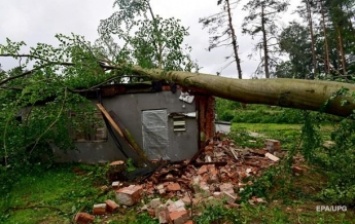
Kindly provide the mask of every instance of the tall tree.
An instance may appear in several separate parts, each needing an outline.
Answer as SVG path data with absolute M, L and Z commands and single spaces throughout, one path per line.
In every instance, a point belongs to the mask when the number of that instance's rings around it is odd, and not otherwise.
M 307 28 L 296 22 L 291 22 L 290 25 L 283 30 L 279 37 L 279 41 L 280 49 L 282 53 L 287 53 L 289 57 L 290 64 L 284 64 L 277 66 L 276 72 L 275 76 L 282 78 L 288 77 L 289 78 L 302 78 L 300 79 L 311 78 L 313 75 L 313 69 L 314 63 L 312 59 L 312 42 L 310 39 L 309 32 Z
M 311 44 L 312 59 L 313 69 L 313 74 L 315 74 L 317 72 L 318 68 L 317 63 L 318 65 L 317 58 L 315 47 L 315 41 L 313 23 L 312 8 L 312 4 L 311 0 L 303 0 L 303 2 L 305 5 L 307 17 L 308 27 L 310 36 Z
M 287 8 L 288 4 L 288 0 L 251 0 L 242 8 L 249 11 L 249 13 L 244 19 L 243 28 L 243 32 L 248 34 L 253 37 L 260 33 L 262 34 L 261 42 L 257 44 L 257 48 L 259 48 L 263 50 L 262 64 L 264 68 L 264 73 L 266 78 L 270 78 L 271 74 L 270 69 L 271 65 L 277 63 L 272 63 L 270 55 L 271 40 L 274 38 L 276 39 L 277 26 L 275 22 L 275 18 L 279 13 L 284 12 Z
M 353 1 L 349 0 L 329 1 L 331 0 L 320 0 L 318 1 L 313 1 L 313 7 L 315 12 L 318 13 L 320 19 L 319 30 L 319 34 L 321 38 L 317 39 L 319 43 L 323 43 L 323 48 L 322 50 L 323 54 L 322 59 L 323 57 L 324 72 L 335 77 L 349 77 L 348 66 L 352 67 L 353 61 L 349 58 L 352 58 L 355 51 L 352 43 L 355 41 L 354 34 L 354 30 L 352 20 L 354 13 L 353 8 Z
M 324 2 L 325 1 L 321 0 L 318 3 L 321 16 L 321 24 L 323 32 L 324 42 L 324 65 L 325 71 L 328 75 L 330 72 L 330 49 L 328 39 L 327 19 L 326 14 L 326 7 L 324 6 Z
M 188 34 L 187 28 L 180 24 L 180 20 L 173 18 L 164 19 L 154 13 L 149 0 L 115 0 L 114 5 L 118 7 L 118 11 L 114 13 L 108 18 L 101 21 L 98 30 L 101 35 L 101 40 L 98 42 L 101 46 L 103 54 L 109 51 L 112 41 L 118 38 L 123 42 L 123 46 L 116 48 L 116 58 L 115 62 L 122 60 L 126 61 L 129 60 L 134 63 L 136 63 L 143 67 L 150 68 L 158 68 L 170 70 L 170 69 L 177 70 L 190 69 L 197 66 L 190 60 L 188 53 L 191 49 L 189 46 L 183 48 L 183 43 L 184 39 Z M 104 46 L 107 42 L 109 46 Z
M 232 2 L 229 0 L 218 0 L 216 5 L 221 5 L 223 4 L 222 8 L 222 12 L 203 18 L 199 19 L 199 22 L 203 24 L 203 28 L 209 28 L 209 32 L 211 36 L 210 38 L 209 51 L 215 48 L 222 46 L 232 46 L 233 50 L 234 60 L 237 70 L 239 79 L 242 79 L 241 61 L 239 56 L 238 49 L 237 37 L 233 22 L 232 6 L 240 2 L 238 1 Z

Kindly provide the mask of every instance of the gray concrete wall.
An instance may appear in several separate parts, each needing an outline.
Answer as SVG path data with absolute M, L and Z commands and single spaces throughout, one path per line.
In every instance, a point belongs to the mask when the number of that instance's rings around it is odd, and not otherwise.
M 195 100 L 192 104 L 184 103 L 179 99 L 180 91 L 174 94 L 169 91 L 162 91 L 164 92 L 150 93 L 128 94 L 120 95 L 110 98 L 105 98 L 102 103 L 107 111 L 114 111 L 124 126 L 129 130 L 139 146 L 143 149 L 143 140 L 141 118 L 142 111 L 147 110 L 161 110 L 166 109 L 168 114 L 173 113 L 187 113 L 196 111 Z M 186 118 L 186 132 L 174 132 L 173 127 L 173 119 L 169 116 L 168 123 L 169 148 L 165 149 L 166 155 L 162 155 L 163 158 L 167 158 L 173 161 L 184 160 L 192 157 L 198 151 L 198 125 L 197 118 Z M 109 134 L 107 142 L 95 143 L 75 143 L 79 151 L 72 151 L 65 154 L 56 152 L 58 156 L 58 161 L 72 161 L 89 163 L 106 162 L 125 158 L 115 144 L 111 136 Z M 125 152 L 132 158 L 136 158 L 136 155 L 123 139 L 119 138 Z

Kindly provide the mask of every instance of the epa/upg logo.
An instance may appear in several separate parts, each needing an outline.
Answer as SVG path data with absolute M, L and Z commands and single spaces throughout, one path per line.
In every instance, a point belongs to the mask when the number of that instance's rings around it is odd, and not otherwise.
M 316 207 L 316 211 L 319 212 L 346 212 L 347 210 L 347 206 L 343 205 L 317 205 Z

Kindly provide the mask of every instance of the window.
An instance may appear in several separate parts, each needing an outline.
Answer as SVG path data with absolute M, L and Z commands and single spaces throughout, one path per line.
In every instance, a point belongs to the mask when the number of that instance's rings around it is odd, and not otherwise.
M 97 111 L 92 112 L 77 112 L 79 113 L 72 112 L 70 113 L 71 123 L 72 125 L 70 131 L 72 138 L 76 142 L 100 142 L 107 141 L 108 137 L 106 125 L 104 121 L 101 113 Z

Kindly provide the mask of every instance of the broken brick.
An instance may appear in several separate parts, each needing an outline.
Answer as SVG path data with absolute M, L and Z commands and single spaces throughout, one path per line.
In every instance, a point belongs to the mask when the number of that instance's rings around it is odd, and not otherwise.
M 161 223 L 167 223 L 169 222 L 169 218 L 168 209 L 166 205 L 159 205 L 155 210 L 155 215 L 158 219 L 160 224 Z
M 187 212 L 186 210 L 184 211 L 178 211 L 172 212 L 169 214 L 170 218 L 170 220 L 171 220 L 173 224 L 183 224 L 188 221 L 189 217 Z
M 161 202 L 160 198 L 154 198 L 156 199 L 152 199 L 149 204 L 150 208 L 154 209 L 158 207 L 160 204 L 161 206 Z
M 167 186 L 167 190 L 170 191 L 177 191 L 181 190 L 181 188 L 179 184 L 177 183 L 171 183 Z
M 292 170 L 295 175 L 299 175 L 303 174 L 304 171 L 301 167 L 294 165 L 292 166 Z
M 224 190 L 223 195 L 225 196 L 228 203 L 234 203 L 238 198 L 238 196 L 234 193 L 225 192 Z
M 200 176 L 201 175 L 208 172 L 208 168 L 207 165 L 202 165 L 204 166 L 201 166 L 197 172 Z
M 221 198 L 222 196 L 222 192 L 214 192 L 213 195 L 215 198 Z
M 281 147 L 280 141 L 272 139 L 266 139 L 265 142 L 266 149 L 270 151 L 271 152 L 278 151 L 282 148 Z
M 155 213 L 155 209 L 150 208 L 149 207 L 147 211 L 148 213 L 151 217 L 155 217 L 156 216 Z
M 142 186 L 136 185 L 130 185 L 130 186 L 122 188 L 116 191 L 116 198 L 119 204 L 130 206 L 134 205 L 134 204 L 138 203 L 141 198 L 142 188 Z
M 219 182 L 218 174 L 218 170 L 216 168 L 214 164 L 213 165 L 209 165 L 209 168 L 208 166 L 210 176 L 209 181 L 211 183 L 215 183 Z
M 119 181 L 115 181 L 111 183 L 113 184 L 111 185 L 114 190 L 115 188 L 115 190 L 119 188 L 121 185 L 122 187 L 122 183 L 119 182 Z
M 191 205 L 192 201 L 189 195 L 186 194 L 181 200 L 188 206 Z
M 170 203 L 166 203 L 168 206 L 168 210 L 170 213 L 176 211 L 182 211 L 186 210 L 185 208 L 185 204 L 180 198 L 180 200 Z
M 119 205 L 115 202 L 112 200 L 107 200 L 105 201 L 106 205 L 106 211 L 110 213 L 112 213 L 116 211 L 117 211 L 117 210 L 119 207 Z
M 234 192 L 234 188 L 233 184 L 229 183 L 224 183 L 219 186 L 221 192 L 235 193 Z
M 76 214 L 75 219 L 75 223 L 82 224 L 84 224 L 93 223 L 93 222 L 95 218 L 94 216 L 87 213 L 81 212 L 80 212 Z
M 96 215 L 104 215 L 106 212 L 106 204 L 104 203 L 100 203 L 102 204 L 95 204 L 93 207 L 93 214 Z

